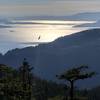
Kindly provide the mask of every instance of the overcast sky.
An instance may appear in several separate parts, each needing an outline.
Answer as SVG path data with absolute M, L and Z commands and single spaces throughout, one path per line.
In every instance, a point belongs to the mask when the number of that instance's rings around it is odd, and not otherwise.
M 0 15 L 9 16 L 29 16 L 34 15 L 32 16 L 41 15 L 54 15 L 59 16 L 57 15 L 62 16 L 72 14 L 83 12 L 99 12 L 100 10 L 100 0 L 0 0 Z

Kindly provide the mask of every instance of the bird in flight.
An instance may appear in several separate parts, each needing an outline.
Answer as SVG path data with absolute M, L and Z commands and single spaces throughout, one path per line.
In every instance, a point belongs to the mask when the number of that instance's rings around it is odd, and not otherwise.
M 39 41 L 41 37 L 39 35 L 38 39 Z

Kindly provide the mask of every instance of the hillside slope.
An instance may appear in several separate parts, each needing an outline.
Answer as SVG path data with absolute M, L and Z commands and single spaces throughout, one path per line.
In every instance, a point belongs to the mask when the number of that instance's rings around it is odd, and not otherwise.
M 58 39 L 53 42 L 45 44 L 40 44 L 39 46 L 35 47 L 29 47 L 21 49 L 16 49 L 9 51 L 3 56 L 1 54 L 0 59 L 0 63 L 3 63 L 8 65 L 13 66 L 19 67 L 23 60 L 23 58 L 27 58 L 31 65 L 35 67 L 34 72 L 43 78 L 45 78 L 50 80 L 54 80 L 56 79 L 55 75 L 60 73 L 64 71 L 65 69 L 70 68 L 74 66 L 78 66 L 84 64 L 88 65 L 90 68 L 90 69 L 94 70 L 99 73 L 100 69 L 100 33 L 100 29 L 95 29 L 91 30 L 88 30 L 70 35 L 68 36 L 62 37 Z M 96 85 L 100 84 L 100 80 L 98 80 L 98 77 L 100 76 L 96 76 L 92 81 L 92 79 L 88 81 L 87 79 L 88 84 L 92 82 L 91 86 L 92 85 Z

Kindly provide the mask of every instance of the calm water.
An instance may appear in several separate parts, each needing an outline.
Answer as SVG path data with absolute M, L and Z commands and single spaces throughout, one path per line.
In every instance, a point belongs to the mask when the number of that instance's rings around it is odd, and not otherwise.
M 86 23 L 92 23 L 94 22 L 84 21 L 57 21 L 41 20 L 20 20 L 14 21 L 16 20 L 11 20 L 10 22 L 6 24 L 2 23 L 0 25 L 0 52 L 4 53 L 8 51 L 10 49 L 16 48 L 20 48 L 28 46 L 32 46 L 37 42 L 49 42 L 53 41 L 59 37 L 69 35 L 73 33 L 77 32 L 88 29 L 86 28 L 81 28 L 83 27 L 79 28 L 74 28 L 74 26 Z M 31 41 L 31 45 L 30 43 Z

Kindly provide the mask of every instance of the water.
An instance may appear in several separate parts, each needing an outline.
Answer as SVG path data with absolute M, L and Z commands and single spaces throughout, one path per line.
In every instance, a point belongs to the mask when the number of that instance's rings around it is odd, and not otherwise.
M 34 46 L 35 42 L 37 45 L 37 41 L 39 43 L 45 42 L 49 42 L 53 41 L 59 37 L 69 35 L 73 33 L 79 32 L 80 31 L 85 30 L 88 28 L 84 28 L 80 27 L 82 28 L 74 27 L 74 26 L 86 23 L 94 23 L 91 21 L 92 22 L 88 21 L 55 21 L 49 20 L 51 21 L 47 20 L 11 20 L 9 23 L 5 24 L 4 23 L 0 24 L 1 25 L 4 27 L 2 27 L 0 26 L 0 52 L 3 53 L 7 52 L 8 50 L 16 48 L 20 48 L 28 46 Z M 6 24 L 9 27 L 5 27 Z

